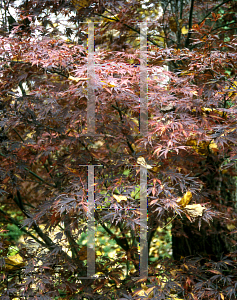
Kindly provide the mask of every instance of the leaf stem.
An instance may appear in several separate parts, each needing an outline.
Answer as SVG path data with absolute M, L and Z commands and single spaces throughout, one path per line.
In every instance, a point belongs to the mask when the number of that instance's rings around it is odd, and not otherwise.
M 163 229 L 169 225 L 178 215 L 179 214 L 175 214 L 175 216 L 165 225 L 160 229 Z

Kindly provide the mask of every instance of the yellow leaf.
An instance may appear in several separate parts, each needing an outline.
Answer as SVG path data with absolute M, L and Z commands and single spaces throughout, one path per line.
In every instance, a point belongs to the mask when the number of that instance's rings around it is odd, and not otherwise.
M 158 173 L 160 169 L 160 165 L 152 167 L 151 171 L 154 173 Z
M 181 199 L 180 197 L 177 201 L 180 206 L 185 207 L 188 205 L 192 198 L 192 193 L 189 191 L 187 191 Z
M 219 114 L 221 117 L 223 114 L 223 112 L 221 111 L 217 111 L 219 110 L 212 108 L 214 109 L 210 108 L 203 107 L 200 109 L 204 112 L 213 112 Z
M 146 284 L 141 284 L 142 289 L 144 290 L 148 290 L 148 286 L 147 288 Z
M 115 87 L 116 85 L 108 83 L 106 84 L 110 87 Z
M 106 19 L 106 22 L 117 22 L 118 20 L 118 16 L 117 18 L 118 14 L 115 15 L 112 15 L 114 16 L 109 18 L 111 19 Z
M 139 122 L 137 118 L 131 118 L 131 119 L 135 124 L 135 125 L 139 126 Z
M 205 111 L 209 111 L 209 112 L 213 110 L 214 109 L 203 107 L 200 109 L 205 112 Z
M 234 81 L 231 86 L 232 87 L 225 87 L 225 89 L 233 90 L 237 91 L 237 81 Z M 229 97 L 233 96 L 236 97 L 237 93 L 237 92 L 229 92 L 228 95 Z
M 113 196 L 116 200 L 117 202 L 126 201 L 127 201 L 127 197 L 122 195 L 117 195 L 113 194 Z
M 154 165 L 154 166 L 147 164 L 144 158 L 145 157 L 140 157 L 142 156 L 138 157 L 137 161 L 137 165 L 138 164 L 143 166 L 153 173 L 158 173 L 161 166 L 162 165 Z
M 215 144 L 214 140 L 212 140 L 209 145 L 209 148 L 211 152 L 215 152 L 218 151 L 218 147 L 216 143 Z
M 208 147 L 211 152 L 214 153 L 218 151 L 218 147 L 216 143 L 215 143 L 213 139 L 211 142 L 207 141 L 202 141 L 198 143 L 197 144 L 197 140 L 193 139 L 191 139 L 186 142 L 186 145 L 191 146 L 196 152 L 197 153 L 201 155 L 207 155 L 208 153 Z
M 226 168 L 225 170 L 221 170 L 222 175 L 223 174 L 227 174 L 228 172 L 228 170 Z
M 15 61 L 19 61 L 17 62 L 22 61 L 24 61 L 18 58 L 20 57 L 16 56 L 15 56 L 10 60 Z
M 191 146 L 196 146 L 197 144 L 197 140 L 193 139 L 189 139 L 186 143 L 186 145 Z
M 147 168 L 148 169 L 152 169 L 152 166 L 146 163 L 145 159 L 143 158 L 145 157 L 140 157 L 142 156 L 138 157 L 137 162 L 137 164 L 141 165 Z
M 188 34 L 189 30 L 188 28 L 187 30 L 185 26 L 183 26 L 181 30 L 181 32 L 184 36 L 184 34 Z
M 104 88 L 106 88 L 106 86 L 111 87 L 115 87 L 116 85 L 106 82 L 101 80 L 101 82 L 105 83 L 106 85 L 101 86 Z
M 80 258 L 80 260 L 86 260 L 87 258 L 87 246 L 85 245 L 83 246 L 82 247 L 79 251 L 78 253 Z
M 234 230 L 236 227 L 235 225 L 231 224 L 227 224 L 227 229 L 230 231 Z
M 174 278 L 177 274 L 177 271 L 175 270 L 171 270 L 170 273 Z
M 165 47 L 166 43 L 164 42 L 166 41 L 165 34 L 163 30 L 162 29 L 159 33 L 159 35 L 155 38 L 157 42 L 160 46 Z M 161 63 L 161 60 L 160 61 Z
M 192 204 L 194 205 L 189 205 L 185 206 L 185 210 L 186 210 L 188 215 L 195 218 L 195 217 L 199 217 L 203 215 L 203 211 L 207 208 L 204 207 L 200 204 Z
M 134 296 L 140 296 L 144 297 L 144 296 L 148 298 L 141 298 L 144 299 L 150 299 L 154 296 L 154 292 L 153 291 L 155 288 L 155 286 L 154 286 L 150 288 L 147 288 L 145 285 L 145 289 L 140 289 L 134 292 Z
M 8 272 L 10 270 L 15 270 L 23 266 L 24 266 L 23 258 L 18 254 L 12 256 L 10 256 L 6 258 L 5 259 L 5 268 Z
M 73 173 L 77 173 L 78 171 L 75 169 L 74 169 L 67 167 L 68 170 Z
M 68 79 L 69 80 L 77 82 L 81 81 L 85 81 L 89 78 L 83 78 L 77 77 L 69 76 Z
M 35 130 L 26 135 L 26 139 L 28 139 L 32 138 L 34 134 L 36 131 Z
M 88 7 L 91 1 L 89 0 L 73 0 L 71 1 L 72 3 L 78 11 L 82 9 L 83 8 Z
M 171 16 L 169 19 L 169 25 L 170 29 L 174 32 L 177 32 L 177 25 L 175 17 Z
M 131 118 L 131 120 L 134 125 L 134 127 L 133 125 L 131 129 L 134 131 L 132 132 L 135 132 L 137 134 L 139 134 L 139 121 L 135 118 Z M 139 148 L 137 147 L 135 147 L 134 143 L 133 145 L 133 149 L 135 148 Z M 141 148 L 139 149 L 142 149 L 138 151 L 140 151 L 143 149 Z

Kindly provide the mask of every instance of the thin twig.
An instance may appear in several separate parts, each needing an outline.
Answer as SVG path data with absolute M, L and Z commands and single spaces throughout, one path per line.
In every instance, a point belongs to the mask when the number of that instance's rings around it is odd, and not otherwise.
M 23 138 L 21 136 L 14 127 L 13 130 L 18 136 L 21 140 L 23 142 L 24 142 Z
M 42 178 L 38 175 L 34 173 L 34 172 L 30 170 L 26 167 L 23 168 L 35 177 L 46 184 L 52 187 L 54 187 L 56 186 L 52 184 L 47 182 Z
M 191 35 L 192 24 L 193 14 L 194 0 L 192 0 L 191 3 L 189 18 L 189 30 L 187 38 L 185 42 L 185 47 L 188 47 L 189 46 L 189 42 Z
M 197 24 L 199 25 L 213 12 L 224 4 L 233 0 L 226 0 L 224 1 L 215 7 L 208 13 L 207 12 L 207 16 L 206 14 L 205 17 Z
M 168 223 L 161 228 L 162 229 L 163 229 L 169 225 L 178 215 L 176 214 Z

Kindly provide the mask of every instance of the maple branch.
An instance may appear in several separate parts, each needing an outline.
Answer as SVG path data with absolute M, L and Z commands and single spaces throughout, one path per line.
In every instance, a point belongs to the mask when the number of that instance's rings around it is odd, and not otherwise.
M 25 215 L 28 217 L 28 214 L 27 214 L 23 204 L 22 198 L 20 193 L 18 189 L 17 191 L 17 194 L 18 202 L 16 201 L 16 197 L 13 197 L 14 202 L 15 202 Z
M 125 251 L 128 252 L 129 250 L 129 246 L 126 236 L 124 241 L 124 238 L 117 238 L 115 234 L 101 221 L 98 215 L 97 211 L 95 211 L 95 219 L 99 222 L 106 232 L 110 235 L 112 239 L 114 239 L 119 246 Z M 137 269 L 140 266 L 135 263 L 135 257 L 134 255 L 135 253 L 131 251 L 131 256 L 134 261 L 134 264 Z
M 33 223 L 33 227 L 34 229 L 37 233 L 42 239 L 48 247 L 48 248 L 53 246 L 55 245 L 51 239 L 46 235 L 43 232 L 40 228 L 36 223 Z M 18 189 L 17 192 L 17 194 L 18 202 L 15 197 L 13 199 L 14 201 L 21 210 L 25 215 L 27 218 L 31 218 L 31 217 L 27 212 L 23 204 L 22 198 L 20 193 Z
M 178 33 L 178 38 L 177 47 L 180 48 L 181 36 L 181 27 L 179 21 L 178 23 L 178 30 L 179 28 Z M 179 19 L 182 20 L 183 12 L 183 0 L 181 0 L 180 7 L 180 14 Z
M 126 247 L 129 248 L 129 244 L 128 243 L 127 238 L 124 232 L 121 224 L 118 224 L 118 226 L 122 235 L 125 242 Z
M 215 7 L 208 13 L 205 15 L 205 17 L 197 24 L 199 25 L 213 12 L 224 4 L 233 0 L 226 0 L 224 1 Z
M 94 158 L 92 153 L 90 151 L 85 143 L 79 139 L 78 142 L 79 140 L 79 142 L 85 149 L 89 154 L 91 158 L 93 164 L 94 161 Z
M 44 164 L 43 164 L 46 170 L 50 176 L 52 179 L 53 177 L 48 168 L 45 162 Z
M 231 28 L 224 29 L 226 30 L 224 31 L 231 30 L 237 29 L 237 27 L 233 27 Z
M 233 24 L 237 23 L 237 21 L 233 21 L 233 22 L 228 23 L 217 27 L 211 30 L 211 32 L 212 32 L 220 28 L 231 25 L 232 24 Z M 229 30 L 234 28 L 230 28 L 229 29 L 225 29 L 225 30 Z
M 115 236 L 117 235 L 113 233 L 100 219 L 97 212 L 95 210 L 95 219 L 99 222 L 106 232 L 110 235 L 112 239 L 114 239 L 119 246 L 125 251 L 128 251 L 129 250 L 129 246 L 126 238 L 125 242 L 123 238 L 119 238 Z
M 225 24 L 219 26 L 211 30 L 210 32 L 212 32 L 218 29 L 222 28 L 226 26 L 228 26 L 232 24 L 236 24 L 237 22 L 235 21 Z M 224 29 L 225 31 L 228 30 L 232 30 L 237 28 L 236 27 L 232 28 Z M 208 34 L 209 33 L 207 33 L 203 35 L 202 38 L 206 37 Z
M 115 21 L 119 22 L 119 23 L 133 31 L 139 34 L 140 34 L 140 30 L 135 29 L 135 28 L 130 26 L 130 25 L 123 23 L 117 18 L 115 17 L 116 18 L 111 18 L 98 13 L 95 13 L 95 15 L 101 16 L 101 17 Z M 160 45 L 155 42 L 155 41 L 149 38 L 149 36 L 146 37 L 148 41 L 152 43 L 154 45 L 160 47 Z M 140 35 L 144 36 L 143 34 Z
M 21 140 L 23 142 L 24 142 L 23 138 L 21 136 L 14 127 L 13 130 L 18 136 Z
M 55 188 L 56 186 L 52 184 L 47 182 L 42 178 L 38 175 L 34 173 L 34 172 L 30 170 L 26 167 L 23 168 L 35 177 L 41 181 L 45 183 L 45 184 Z
M 32 238 L 43 246 L 51 250 L 57 246 L 51 239 L 49 236 L 44 233 L 38 225 L 34 222 L 33 224 L 33 228 L 39 236 L 44 242 L 45 243 L 42 242 L 36 237 L 22 227 L 22 225 L 15 220 L 9 216 L 2 210 L 0 208 L 0 213 L 4 214 L 11 222 L 17 226 L 24 232 L 28 235 L 32 237 Z M 21 192 L 17 191 L 18 200 L 19 199 L 17 203 L 16 199 L 13 199 L 18 206 L 22 211 L 28 218 L 32 218 L 31 217 L 24 208 L 20 193 Z M 70 260 L 71 260 L 71 258 L 67 253 L 62 250 L 61 251 L 62 255 L 66 258 Z
M 221 74 L 214 70 L 209 68 L 208 71 L 210 72 L 214 79 L 216 79 L 215 75 L 214 77 L 214 72 L 220 79 Z M 235 89 L 236 87 L 237 86 L 230 81 L 232 80 L 230 80 L 226 77 L 224 77 L 224 80 L 228 82 L 229 82 L 230 86 Z
M 63 76 L 61 77 L 69 78 L 69 75 L 65 75 L 64 73 L 58 70 L 53 67 L 51 70 L 48 68 L 38 67 L 45 71 L 51 74 L 57 74 Z M 21 61 L 8 60 L 6 61 L 14 64 L 23 64 L 32 66 L 32 63 L 23 61 Z M 27 96 L 25 91 L 21 82 L 19 83 L 19 87 L 22 93 L 22 96 Z M 1 61 L 5 61 L 4 59 L 0 58 Z
M 29 173 L 36 177 L 36 178 L 40 180 L 46 184 L 52 187 L 56 187 L 56 186 L 51 184 L 47 182 L 42 178 L 36 174 L 32 171 L 25 167 L 23 168 L 27 171 L 29 171 Z M 7 158 L 7 156 L 5 155 L 1 152 L 0 151 L 0 155 L 5 158 Z
M 1 209 L 0 208 L 0 213 L 1 213 L 9 220 L 14 224 L 22 231 L 24 232 L 31 237 L 38 243 L 42 246 L 51 250 L 59 246 L 53 242 L 50 237 L 43 232 L 37 224 L 33 223 L 33 227 L 36 232 L 39 236 L 44 242 L 44 243 L 42 242 L 36 237 L 28 231 L 17 221 L 8 215 Z M 70 261 L 72 261 L 72 259 L 65 251 L 61 250 L 61 254 Z M 23 211 L 28 217 L 30 217 L 24 209 Z M 17 194 L 20 195 L 20 194 L 21 193 Z
M 194 0 L 191 0 L 191 4 L 189 18 L 189 30 L 187 38 L 185 42 L 185 47 L 188 47 L 189 45 L 189 41 L 191 36 L 191 32 L 192 24 L 193 14 Z
M 47 248 L 50 250 L 54 249 L 55 248 L 59 246 L 53 242 L 48 235 L 47 235 L 35 224 L 33 224 L 33 227 L 34 229 L 37 233 L 42 239 L 45 243 Z M 72 262 L 72 258 L 64 251 L 61 249 L 60 253 L 61 253 L 63 257 L 67 258 L 68 260 Z M 81 262 L 77 262 L 78 264 Z M 82 264 L 80 267 L 82 268 Z
M 17 226 L 21 231 L 25 233 L 31 237 L 37 242 L 43 246 L 46 247 L 48 246 L 42 242 L 36 237 L 28 231 L 23 227 L 22 226 L 19 222 L 11 217 L 1 209 L 0 208 L 0 213 L 2 213 L 5 217 L 5 219 L 7 219 L 13 224 Z
M 43 178 L 36 174 L 32 171 L 30 170 L 26 167 L 23 168 L 35 177 L 46 184 L 52 187 L 56 187 L 56 186 L 50 183 L 46 182 Z M 23 143 L 24 141 L 18 132 L 13 128 L 14 132 L 15 131 L 22 141 Z M 0 152 L 0 155 L 6 158 L 7 156 Z
M 54 68 L 53 69 L 53 70 L 46 69 L 47 72 L 52 74 L 56 74 L 55 73 L 63 77 L 68 78 L 69 78 L 69 75 L 66 75 L 60 71 L 59 71 Z
M 164 39 L 169 40 L 174 43 L 176 42 L 171 38 L 166 36 L 164 36 L 157 34 L 153 34 L 152 36 L 155 37 L 160 37 Z M 152 35 L 147 34 L 149 35 L 147 36 L 151 36 Z
M 18 82 L 20 83 L 18 84 L 20 89 L 22 93 L 22 95 L 23 97 L 27 95 L 25 89 L 23 87 L 22 82 Z
M 68 216 L 65 216 L 65 220 L 64 223 L 65 225 L 64 232 L 66 236 L 71 249 L 72 254 L 72 258 L 77 258 L 79 260 L 80 258 L 78 252 L 78 245 L 75 241 L 71 233 L 70 224 L 70 220 Z
M 180 9 L 180 19 L 182 19 L 183 15 L 183 0 L 181 0 Z
M 117 103 L 116 102 L 117 106 L 116 108 L 116 106 L 112 104 L 111 106 L 117 110 L 119 114 L 121 122 L 123 123 L 121 124 L 125 123 L 123 121 L 123 117 L 122 110 L 119 108 Z M 126 141 L 129 148 L 133 155 L 135 152 L 135 151 L 132 146 L 129 140 L 128 141 L 128 136 L 126 136 Z

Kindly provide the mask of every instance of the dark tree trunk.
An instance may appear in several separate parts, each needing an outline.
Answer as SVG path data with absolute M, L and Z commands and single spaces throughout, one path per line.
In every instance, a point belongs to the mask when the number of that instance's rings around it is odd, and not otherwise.
M 227 227 L 227 224 L 236 217 L 236 181 L 233 170 L 223 174 L 220 170 L 217 158 L 207 157 L 206 164 L 206 170 L 205 175 L 201 179 L 204 183 L 205 188 L 207 189 L 210 195 L 210 200 L 212 208 L 221 212 L 220 217 L 214 219 L 209 225 L 203 222 L 202 223 L 199 231 L 198 220 L 192 223 L 187 218 L 177 219 L 173 222 L 172 231 L 172 246 L 174 259 L 179 260 L 181 256 L 185 257 L 186 256 L 195 255 L 209 256 L 211 259 L 218 260 L 225 254 L 232 252 L 236 250 L 236 235 L 231 234 Z
M 197 256 L 197 255 L 208 256 L 213 259 L 219 260 L 223 254 L 229 253 L 230 250 L 233 250 L 233 245 L 229 239 L 228 235 L 226 233 L 226 228 L 222 226 L 220 222 L 216 220 L 209 226 L 208 224 L 203 224 L 200 229 L 200 232 L 198 229 L 198 222 L 192 223 L 187 219 L 185 220 L 178 220 L 174 223 L 172 231 L 172 241 L 173 255 L 174 259 L 179 260 L 182 255 L 183 257 L 192 255 Z

